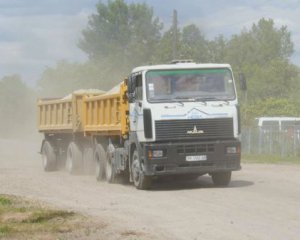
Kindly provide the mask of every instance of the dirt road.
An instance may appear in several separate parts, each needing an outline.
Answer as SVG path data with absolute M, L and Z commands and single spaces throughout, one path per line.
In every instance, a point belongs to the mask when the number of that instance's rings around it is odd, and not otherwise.
M 30 143 L 23 141 L 16 141 L 0 140 L 0 193 L 21 195 L 48 202 L 56 206 L 81 212 L 94 217 L 105 223 L 106 228 L 101 239 L 121 239 L 123 233 L 134 234 L 133 239 L 238 239 L 279 239 L 299 239 L 300 233 L 300 166 L 288 165 L 243 164 L 242 171 L 234 173 L 232 182 L 228 188 L 217 188 L 213 187 L 210 177 L 206 176 L 201 177 L 195 181 L 179 181 L 156 183 L 151 191 L 139 191 L 130 185 L 99 183 L 91 176 L 71 176 L 64 172 L 46 173 L 42 171 L 40 158 L 38 154 L 39 143 Z

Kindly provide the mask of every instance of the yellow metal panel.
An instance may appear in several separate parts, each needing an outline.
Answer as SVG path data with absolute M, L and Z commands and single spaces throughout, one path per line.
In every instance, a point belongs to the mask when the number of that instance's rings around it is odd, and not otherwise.
M 86 112 L 85 117 L 84 125 L 83 127 L 85 134 L 89 135 L 93 134 L 100 135 L 114 135 L 125 136 L 128 132 L 128 124 L 127 120 L 128 108 L 128 104 L 126 96 L 127 87 L 122 83 L 118 94 L 106 94 L 99 96 L 86 96 L 83 101 L 85 106 L 84 108 Z
M 70 100 L 39 100 L 38 103 L 38 114 L 39 118 L 38 123 L 38 127 L 39 131 L 43 132 L 47 132 L 59 130 L 68 130 L 72 129 L 72 125 L 70 121 L 68 121 L 68 113 L 72 110 L 69 108 L 72 108 Z

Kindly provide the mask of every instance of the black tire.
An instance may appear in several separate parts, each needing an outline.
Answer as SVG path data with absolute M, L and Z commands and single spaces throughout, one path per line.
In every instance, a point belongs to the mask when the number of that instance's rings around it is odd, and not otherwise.
M 106 157 L 105 162 L 105 173 L 106 181 L 110 183 L 114 183 L 116 180 L 116 175 L 114 167 L 114 147 L 110 144 L 107 149 Z
M 70 174 L 74 174 L 73 175 L 82 173 L 83 165 L 83 155 L 81 150 L 78 145 L 74 142 L 71 142 L 68 147 L 67 152 L 66 169 Z
M 130 179 L 129 168 L 128 165 L 124 171 L 120 173 L 120 178 L 119 176 L 120 180 L 120 184 L 121 183 L 126 185 L 130 183 Z
M 140 163 L 139 155 L 137 150 L 134 150 L 132 158 L 132 162 L 131 167 L 132 177 L 134 184 L 137 189 L 141 189 L 143 190 L 151 188 L 152 178 L 148 176 L 145 176 L 142 170 Z
M 215 186 L 228 186 L 231 180 L 231 171 L 227 172 L 219 172 L 213 173 L 211 174 L 212 178 L 212 180 Z
M 55 151 L 53 147 L 49 141 L 44 141 L 42 148 L 41 155 L 42 153 L 42 159 L 43 167 L 44 171 L 48 172 L 57 170 L 57 157 Z
M 106 157 L 106 153 L 102 145 L 100 144 L 96 144 L 94 154 L 94 161 L 96 165 L 96 179 L 99 181 L 101 181 L 105 179 L 105 169 Z

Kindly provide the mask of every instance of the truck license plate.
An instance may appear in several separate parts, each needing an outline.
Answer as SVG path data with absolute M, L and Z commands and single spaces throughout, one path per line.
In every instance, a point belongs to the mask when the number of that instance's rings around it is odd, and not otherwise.
M 207 159 L 207 155 L 199 155 L 195 156 L 186 156 L 186 161 L 206 161 Z

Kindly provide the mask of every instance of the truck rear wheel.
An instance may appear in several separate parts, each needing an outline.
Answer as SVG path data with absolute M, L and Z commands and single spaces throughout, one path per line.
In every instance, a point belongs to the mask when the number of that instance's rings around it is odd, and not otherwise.
M 96 179 L 99 181 L 104 180 L 105 176 L 105 169 L 106 157 L 106 153 L 102 145 L 100 144 L 96 144 L 94 155 L 94 159 L 96 166 Z
M 219 172 L 213 173 L 211 174 L 213 182 L 215 186 L 228 186 L 231 180 L 231 171 L 227 172 Z
M 57 161 L 55 152 L 53 147 L 49 141 L 44 141 L 42 148 L 42 152 L 41 150 L 42 155 L 42 159 L 43 167 L 44 171 L 48 172 L 51 171 L 55 171 L 57 168 Z
M 116 182 L 115 181 L 116 173 L 115 174 L 114 163 L 115 150 L 113 145 L 111 144 L 109 144 L 107 150 L 105 165 L 105 171 L 106 181 L 110 183 Z
M 139 155 L 137 150 L 134 150 L 132 160 L 131 168 L 133 181 L 136 188 L 139 189 L 149 189 L 151 186 L 152 179 L 148 176 L 145 176 L 142 170 L 140 163 Z
M 71 174 L 79 174 L 82 172 L 83 164 L 83 157 L 82 152 L 78 145 L 74 142 L 71 142 L 68 147 L 67 154 L 66 166 L 66 170 Z

